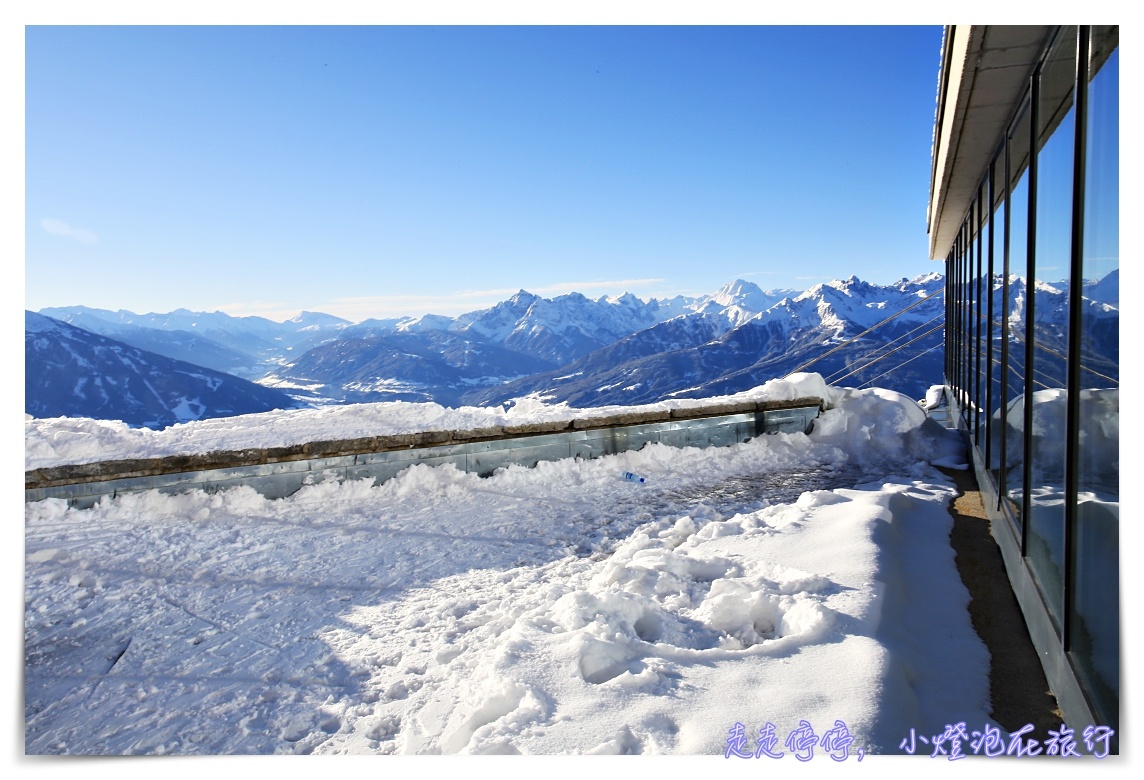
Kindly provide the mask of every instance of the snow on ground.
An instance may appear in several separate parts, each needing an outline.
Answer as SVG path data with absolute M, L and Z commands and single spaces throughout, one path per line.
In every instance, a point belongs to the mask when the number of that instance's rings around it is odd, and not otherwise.
M 754 756 L 760 730 L 772 725 L 786 762 L 807 750 L 785 740 L 805 722 L 817 736 L 816 757 L 896 752 L 912 728 L 931 736 L 960 721 L 980 732 L 988 721 L 988 653 L 973 631 L 949 541 L 951 484 L 927 463 L 956 460 L 961 442 L 926 419 L 916 403 L 893 392 L 830 389 L 837 407 L 822 414 L 812 435 L 777 434 L 728 448 L 674 449 L 661 445 L 590 461 L 568 460 L 500 471 L 489 478 L 419 464 L 385 484 L 323 482 L 273 502 L 244 487 L 213 495 L 140 493 L 74 511 L 57 499 L 25 505 L 25 750 L 34 754 L 372 753 L 725 754 L 731 744 Z M 624 470 L 644 475 L 643 485 L 620 479 Z

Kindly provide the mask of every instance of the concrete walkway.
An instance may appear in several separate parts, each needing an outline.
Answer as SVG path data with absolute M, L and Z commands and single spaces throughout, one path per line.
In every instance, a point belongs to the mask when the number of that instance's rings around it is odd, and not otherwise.
M 1050 690 L 1015 596 L 1010 586 L 1000 550 L 991 533 L 991 522 L 986 514 L 974 475 L 971 471 L 942 469 L 957 484 L 960 494 L 950 507 L 955 523 L 950 537 L 961 577 L 971 596 L 969 608 L 973 626 L 989 650 L 991 658 L 990 683 L 994 719 L 1011 733 L 1031 723 L 1039 740 L 1047 737 L 1047 730 L 1059 728 L 1062 718 L 1056 700 Z

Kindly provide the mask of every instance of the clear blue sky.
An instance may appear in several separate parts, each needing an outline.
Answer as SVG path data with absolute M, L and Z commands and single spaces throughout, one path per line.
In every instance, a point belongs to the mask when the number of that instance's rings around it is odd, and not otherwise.
M 149 312 L 183 308 L 286 318 L 305 308 L 359 319 L 431 312 L 453 314 L 490 305 L 522 288 L 548 296 L 575 290 L 593 297 L 631 292 L 641 297 L 709 293 L 739 276 L 766 288 L 798 288 L 853 274 L 881 284 L 942 268 L 928 258 L 925 220 L 941 30 L 937 27 L 27 27 L 26 34 L 26 308 L 71 305 Z

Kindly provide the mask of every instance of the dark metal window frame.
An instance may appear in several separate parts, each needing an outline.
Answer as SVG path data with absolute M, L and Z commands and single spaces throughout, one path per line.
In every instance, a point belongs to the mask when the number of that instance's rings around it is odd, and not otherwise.
M 946 367 L 953 398 L 959 402 L 960 417 L 975 443 L 981 442 L 972 421 L 978 416 L 964 401 L 975 404 L 980 396 L 982 346 L 985 350 L 986 366 L 984 468 L 980 470 L 996 492 L 996 510 L 1009 521 L 994 528 L 1006 527 L 1019 549 L 1021 562 L 1054 632 L 1074 680 L 1082 679 L 1072 655 L 1074 597 L 1078 511 L 1076 503 L 1080 472 L 1080 402 L 1082 342 L 1082 290 L 1088 96 L 1090 26 L 1077 25 L 1073 83 L 1074 136 L 1070 246 L 1070 273 L 1066 388 L 1064 565 L 1062 569 L 1062 608 L 1059 624 L 1048 605 L 1039 580 L 1030 571 L 1027 556 L 1027 524 L 1030 518 L 1032 465 L 1030 454 L 1033 408 L 1035 345 L 1035 298 L 1031 281 L 1035 279 L 1037 249 L 1036 226 L 1040 78 L 1048 56 L 1065 30 L 1058 26 L 1047 39 L 1027 79 L 1027 89 L 1015 109 L 946 258 L 947 302 Z M 1028 165 L 1014 180 L 1027 174 L 1026 267 L 1026 324 L 1024 341 L 1023 490 L 1019 517 L 1014 517 L 1006 500 L 1007 425 L 1010 359 L 1009 280 L 1012 269 L 1012 140 L 1028 110 Z M 993 316 L 1000 316 L 998 420 L 992 418 L 994 357 Z M 999 201 L 1004 218 L 1001 259 L 995 256 L 995 206 Z M 1001 312 L 994 312 L 994 274 L 998 261 L 1002 265 Z M 966 287 L 975 264 L 978 270 L 976 302 Z M 993 434 L 997 432 L 997 478 L 991 473 Z M 989 282 L 984 293 L 980 288 L 980 268 L 987 265 Z M 1004 192 L 997 192 L 997 168 L 1004 164 Z M 987 327 L 967 322 L 966 317 L 980 316 L 984 307 Z M 1081 691 L 1091 712 L 1099 710 L 1083 685 Z M 989 249 L 983 252 L 982 240 L 987 228 Z M 986 197 L 987 208 L 982 210 L 981 197 Z

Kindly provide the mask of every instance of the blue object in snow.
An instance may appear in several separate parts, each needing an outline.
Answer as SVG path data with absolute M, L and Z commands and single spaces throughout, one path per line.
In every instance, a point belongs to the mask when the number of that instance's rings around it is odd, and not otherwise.
M 622 475 L 622 479 L 632 482 L 642 483 L 646 482 L 646 478 L 631 472 L 624 472 Z

